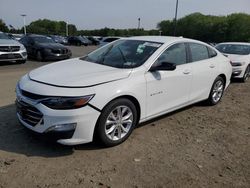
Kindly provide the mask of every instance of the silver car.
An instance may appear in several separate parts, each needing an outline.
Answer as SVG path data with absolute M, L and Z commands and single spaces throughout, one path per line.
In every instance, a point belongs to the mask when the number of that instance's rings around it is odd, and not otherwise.
M 13 61 L 20 63 L 25 63 L 27 59 L 27 53 L 25 48 L 22 44 L 17 41 L 10 38 L 5 34 L 6 33 L 0 32 L 0 62 Z

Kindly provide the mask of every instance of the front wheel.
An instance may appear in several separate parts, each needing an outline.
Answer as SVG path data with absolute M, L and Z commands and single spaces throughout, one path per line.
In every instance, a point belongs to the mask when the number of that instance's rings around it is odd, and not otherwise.
M 106 146 L 111 147 L 109 146 L 114 146 L 120 144 L 126 140 L 129 137 L 133 130 L 137 122 L 137 110 L 135 106 L 130 100 L 123 98 L 112 101 L 108 104 L 103 110 L 99 118 L 97 125 L 97 135 L 101 142 Z
M 208 104 L 211 105 L 215 105 L 219 103 L 223 95 L 225 86 L 225 82 L 223 78 L 219 76 L 215 79 L 215 80 L 212 86 L 209 97 L 207 100 Z
M 36 59 L 39 61 L 43 61 L 44 59 L 42 55 L 41 51 L 37 51 L 36 55 Z

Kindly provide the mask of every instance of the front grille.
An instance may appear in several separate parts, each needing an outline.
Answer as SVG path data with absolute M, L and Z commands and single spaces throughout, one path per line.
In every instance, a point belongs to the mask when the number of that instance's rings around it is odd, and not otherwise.
M 19 59 L 23 57 L 19 54 L 15 54 L 9 53 L 11 54 L 4 54 L 0 55 L 0 60 L 2 60 L 9 59 L 7 60 L 12 59 Z
M 0 46 L 0 51 L 3 52 L 15 52 L 20 50 L 20 46 Z
M 17 101 L 16 99 L 16 106 L 17 112 L 23 121 L 32 126 L 34 126 L 38 124 L 41 121 L 43 117 L 43 115 L 39 110 L 32 106 L 22 101 Z
M 58 49 L 56 50 L 52 50 L 52 53 L 57 54 L 67 54 L 68 53 L 68 49 Z

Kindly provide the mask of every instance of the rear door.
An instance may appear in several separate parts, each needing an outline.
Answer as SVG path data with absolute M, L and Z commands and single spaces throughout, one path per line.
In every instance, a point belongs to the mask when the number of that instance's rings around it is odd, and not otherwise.
M 190 101 L 197 101 L 202 100 L 207 98 L 210 92 L 213 83 L 217 75 L 218 63 L 217 65 L 214 57 L 218 54 L 215 54 L 211 55 L 207 46 L 199 43 L 188 43 L 191 60 L 190 64 L 192 67 L 193 79 L 192 84 L 192 88 L 190 94 Z

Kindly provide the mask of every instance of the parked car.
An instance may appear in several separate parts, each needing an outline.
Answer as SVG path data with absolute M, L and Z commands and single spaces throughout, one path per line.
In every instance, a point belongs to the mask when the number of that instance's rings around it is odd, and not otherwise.
M 226 43 L 221 43 L 217 45 L 216 44 L 216 48 L 226 56 L 232 61 L 233 71 L 233 72 L 232 76 L 235 78 L 239 78 L 244 82 L 245 82 L 249 79 L 250 75 L 250 43 L 249 43 L 230 42 Z
M 28 57 L 35 58 L 39 61 L 52 60 L 59 60 L 66 59 L 70 58 L 72 54 L 70 50 L 68 48 L 61 44 L 57 43 L 49 37 L 41 35 L 30 34 L 20 39 L 20 42 L 26 47 L 28 55 Z
M 122 39 L 98 49 L 85 56 L 47 65 L 34 70 L 22 77 L 16 86 L 17 102 L 17 117 L 24 126 L 35 132 L 45 135 L 56 135 L 57 142 L 66 145 L 73 145 L 91 142 L 94 136 L 98 137 L 106 146 L 113 146 L 121 143 L 127 139 L 137 124 L 197 102 L 205 100 L 212 105 L 216 105 L 221 99 L 224 91 L 229 85 L 232 72 L 231 61 L 214 48 L 204 43 L 195 40 L 173 37 L 151 36 Z
M 7 61 L 14 61 L 18 63 L 25 63 L 27 58 L 27 53 L 25 47 L 17 41 L 13 39 L 9 38 L 10 37 L 6 34 L 2 32 L 0 32 L 0 62 Z
M 78 36 L 72 36 L 68 37 L 68 44 L 72 45 L 81 46 L 82 45 L 87 46 L 88 45 L 88 41 L 83 38 L 84 37 Z
M 99 46 L 100 44 L 100 47 L 112 42 L 117 40 L 122 38 L 120 37 L 103 37 L 102 40 L 101 39 Z
M 87 40 L 90 40 L 92 45 L 99 45 L 100 43 L 100 41 L 98 39 L 91 36 L 86 37 L 89 39 Z
M 51 37 L 55 42 L 65 45 L 69 44 L 68 43 L 68 42 L 66 38 L 58 35 L 49 35 L 50 39 Z

